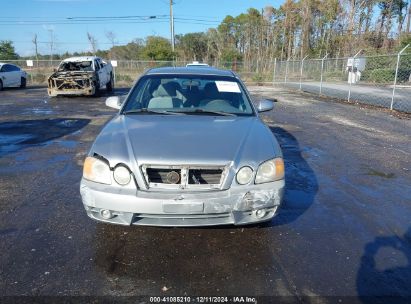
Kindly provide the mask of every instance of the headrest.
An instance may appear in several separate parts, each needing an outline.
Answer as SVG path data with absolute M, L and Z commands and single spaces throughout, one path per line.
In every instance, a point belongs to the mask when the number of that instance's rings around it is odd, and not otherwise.
M 177 95 L 177 92 L 178 84 L 174 82 L 166 82 L 168 83 L 160 84 L 158 87 L 153 93 L 153 97 L 173 97 Z
M 220 94 L 215 83 L 214 82 L 210 82 L 205 85 L 204 89 L 206 97 L 211 98 L 217 98 L 221 95 Z

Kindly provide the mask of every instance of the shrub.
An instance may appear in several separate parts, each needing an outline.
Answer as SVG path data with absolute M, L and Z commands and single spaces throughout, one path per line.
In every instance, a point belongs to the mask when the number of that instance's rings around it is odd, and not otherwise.
M 116 81 L 121 81 L 131 83 L 133 82 L 133 80 L 130 75 L 124 74 L 116 74 Z
M 264 78 L 262 74 L 256 73 L 258 74 L 254 74 L 252 77 L 252 81 L 257 83 L 258 86 L 259 84 L 259 86 L 263 84 L 263 82 Z
M 395 77 L 395 70 L 393 69 L 387 69 L 381 68 L 383 69 L 375 69 L 371 71 L 370 72 L 367 80 L 368 80 L 371 82 L 378 83 L 382 83 L 393 82 Z
M 33 73 L 32 78 L 33 83 L 36 83 L 41 84 L 46 83 L 47 79 L 46 75 L 44 74 L 34 74 Z
M 363 72 L 361 76 L 361 80 L 370 81 L 370 82 L 379 83 L 393 83 L 395 78 L 395 69 L 376 69 L 368 71 L 367 70 Z M 411 69 L 407 69 L 401 68 L 399 69 L 398 70 L 397 79 L 397 83 L 401 83 L 408 82 L 411 73 Z
M 411 74 L 411 67 L 409 68 L 400 68 L 398 71 L 397 79 L 397 83 L 403 82 L 402 83 L 411 81 L 410 80 Z

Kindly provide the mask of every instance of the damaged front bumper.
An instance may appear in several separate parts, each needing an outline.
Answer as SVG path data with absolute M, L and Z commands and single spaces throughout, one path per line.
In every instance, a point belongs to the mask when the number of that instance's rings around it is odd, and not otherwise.
M 232 188 L 227 190 L 207 192 L 175 193 L 148 192 L 131 189 L 114 188 L 108 185 L 99 184 L 82 179 L 80 189 L 83 203 L 89 217 L 96 220 L 115 224 L 126 225 L 171 226 L 206 226 L 232 224 L 241 225 L 262 222 L 272 219 L 281 203 L 284 190 L 284 180 L 263 184 Z
M 54 74 L 48 78 L 48 96 L 54 97 L 60 95 L 78 95 L 76 96 L 84 95 L 88 96 L 96 94 L 96 83 L 92 75 L 88 73 L 78 73 L 76 74 L 68 75 Z

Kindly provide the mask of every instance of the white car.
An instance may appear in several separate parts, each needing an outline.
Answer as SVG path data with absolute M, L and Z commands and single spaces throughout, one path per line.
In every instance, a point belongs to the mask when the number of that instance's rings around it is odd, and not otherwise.
M 5 63 L 1 63 L 0 61 L 0 92 L 3 88 L 8 87 L 22 87 L 22 88 L 26 87 L 27 73 L 24 71 L 19 67 L 13 64 Z
M 186 64 L 186 67 L 209 67 L 209 65 L 205 63 L 201 63 L 197 61 L 194 61 L 191 63 Z

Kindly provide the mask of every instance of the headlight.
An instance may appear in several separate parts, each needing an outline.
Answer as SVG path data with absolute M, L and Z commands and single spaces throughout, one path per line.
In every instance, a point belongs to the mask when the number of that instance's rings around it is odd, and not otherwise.
M 123 186 L 128 184 L 131 180 L 131 175 L 129 170 L 123 165 L 118 165 L 114 170 L 113 175 L 114 179 L 118 184 L 123 185 Z
M 255 183 L 257 184 L 271 182 L 285 178 L 284 177 L 284 163 L 282 158 L 274 158 L 276 159 L 269 160 L 261 164 L 258 169 L 257 172 L 255 179 Z
M 253 171 L 250 167 L 244 166 L 246 167 L 243 167 L 237 172 L 236 179 L 238 183 L 242 185 L 246 184 L 250 182 L 253 176 Z
M 87 157 L 84 163 L 83 172 L 83 176 L 85 179 L 99 183 L 107 184 L 111 184 L 111 172 L 109 167 L 108 164 L 101 160 L 93 157 Z

